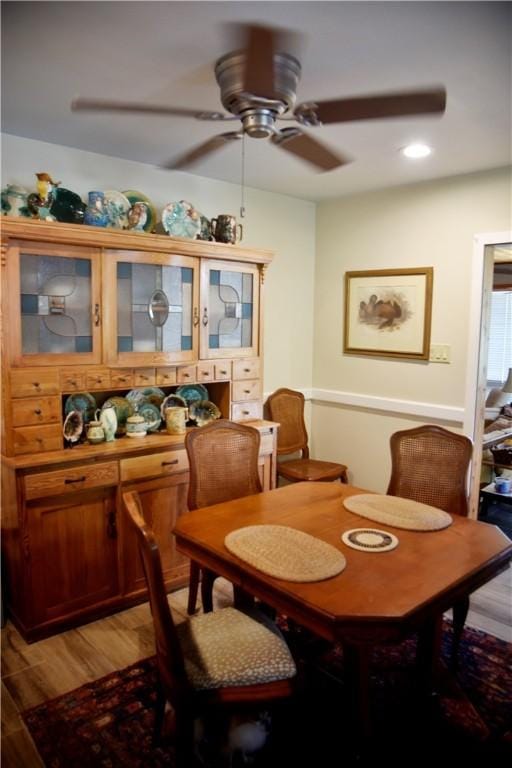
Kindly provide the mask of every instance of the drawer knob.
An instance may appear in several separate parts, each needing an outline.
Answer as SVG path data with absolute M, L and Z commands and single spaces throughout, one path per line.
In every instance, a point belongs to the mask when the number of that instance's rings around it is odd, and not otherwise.
M 119 377 L 119 382 L 121 383 L 125 383 L 126 381 L 127 380 L 123 377 L 121 377 L 120 379 Z
M 251 390 L 249 389 L 245 389 L 244 392 L 246 394 L 250 394 Z
M 179 459 L 175 459 L 171 461 L 163 461 L 161 464 L 162 467 L 166 466 L 175 465 L 179 463 Z
M 249 415 L 250 413 L 250 411 L 246 410 L 242 411 L 242 414 L 245 415 Z
M 221 375 L 226 375 L 227 373 L 227 371 L 226 370 L 222 370 L 220 371 Z
M 41 409 L 38 408 L 34 410 L 35 415 L 36 415 L 40 416 L 42 413 Z
M 64 480 L 65 484 L 71 484 L 76 483 L 83 482 L 87 479 L 86 478 L 85 476 L 82 476 L 78 478 L 67 478 Z
M 203 371 L 202 374 L 204 376 L 208 376 L 209 374 L 209 372 L 207 371 Z
M 250 368 L 244 368 L 244 372 L 246 373 L 250 373 Z
M 96 383 L 102 383 L 102 379 L 99 377 L 96 378 Z
M 37 389 L 40 389 L 40 383 L 38 382 L 33 382 L 33 386 Z
M 184 378 L 190 378 L 190 374 L 189 373 L 185 373 L 183 374 Z

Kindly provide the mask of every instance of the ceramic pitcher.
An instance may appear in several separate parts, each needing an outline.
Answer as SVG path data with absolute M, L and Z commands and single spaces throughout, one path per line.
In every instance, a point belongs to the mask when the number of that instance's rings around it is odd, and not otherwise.
M 102 443 L 105 439 L 105 434 L 103 426 L 101 420 L 93 420 L 88 423 L 87 428 L 87 439 L 89 443 L 93 444 Z
M 100 416 L 100 422 L 103 428 L 105 436 L 105 441 L 108 442 L 114 441 L 117 428 L 117 419 L 116 412 L 113 405 L 102 410 Z
M 186 434 L 186 424 L 188 417 L 188 408 L 178 406 L 176 407 L 165 408 L 166 429 L 169 434 Z
M 240 229 L 239 241 L 242 239 L 243 231 L 242 224 L 237 224 L 235 216 L 229 215 L 219 215 L 218 217 L 211 220 L 211 227 L 215 240 L 219 242 L 235 244 L 237 240 L 237 228 Z

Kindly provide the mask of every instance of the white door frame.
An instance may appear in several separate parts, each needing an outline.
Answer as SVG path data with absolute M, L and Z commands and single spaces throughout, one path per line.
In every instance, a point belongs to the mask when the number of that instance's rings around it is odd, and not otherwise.
M 464 427 L 464 433 L 474 441 L 474 448 L 470 479 L 470 507 L 469 516 L 476 520 L 478 513 L 480 470 L 481 465 L 486 383 L 486 375 L 488 308 L 488 301 L 492 287 L 492 276 L 494 259 L 486 253 L 486 247 L 499 244 L 512 242 L 512 230 L 492 233 L 483 233 L 474 236 L 472 267 L 467 361 Z

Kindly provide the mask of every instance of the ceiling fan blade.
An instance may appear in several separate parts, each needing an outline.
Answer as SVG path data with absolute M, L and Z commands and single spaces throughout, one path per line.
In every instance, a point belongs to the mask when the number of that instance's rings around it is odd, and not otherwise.
M 312 164 L 318 169 L 325 171 L 332 170 L 350 162 L 348 158 L 341 157 L 309 135 L 302 132 L 296 128 L 286 128 L 273 135 L 271 141 L 281 148 Z
M 304 103 L 297 106 L 294 113 L 301 124 L 312 125 L 335 123 L 351 121 L 397 117 L 409 115 L 432 113 L 443 113 L 446 106 L 446 92 L 444 88 L 440 87 L 435 89 L 384 94 Z
M 202 143 L 170 162 L 161 166 L 165 168 L 178 170 L 189 166 L 198 161 L 210 153 L 215 151 L 231 141 L 241 138 L 243 134 L 235 132 L 228 132 L 213 137 Z
M 247 41 L 245 55 L 244 91 L 265 98 L 273 98 L 275 94 L 274 79 L 274 56 L 276 45 L 276 32 L 270 28 L 257 25 L 250 25 L 247 30 Z
M 153 105 L 142 103 L 122 102 L 100 99 L 81 98 L 79 97 L 72 101 L 71 106 L 72 111 L 97 111 L 126 112 L 146 114 L 165 115 L 169 115 L 183 117 L 190 117 L 202 120 L 217 120 L 217 121 L 238 119 L 230 115 L 225 115 L 221 112 L 175 107 L 170 107 L 162 105 Z

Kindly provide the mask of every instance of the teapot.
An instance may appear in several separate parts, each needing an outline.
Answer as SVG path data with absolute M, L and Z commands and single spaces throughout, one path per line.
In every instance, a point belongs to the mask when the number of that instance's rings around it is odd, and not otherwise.
M 165 411 L 166 429 L 169 434 L 186 434 L 186 424 L 188 417 L 188 408 L 180 406 L 166 408 Z

